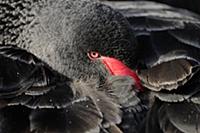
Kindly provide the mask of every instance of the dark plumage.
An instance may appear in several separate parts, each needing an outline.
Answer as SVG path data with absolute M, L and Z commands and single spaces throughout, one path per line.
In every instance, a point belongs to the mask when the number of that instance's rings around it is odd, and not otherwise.
M 130 23 L 133 31 L 138 42 L 138 46 L 134 52 L 136 57 L 135 60 L 138 64 L 138 73 L 144 85 L 149 90 L 151 90 L 151 94 L 150 99 L 152 106 L 141 129 L 141 133 L 194 133 L 199 133 L 199 119 L 200 115 L 199 108 L 199 89 L 200 85 L 199 81 L 200 57 L 200 17 L 186 10 L 171 7 L 166 5 L 153 2 L 142 1 L 140 2 L 104 2 L 106 3 L 122 13 Z
M 174 7 L 186 9 L 193 12 L 200 14 L 200 1 L 198 0 L 189 1 L 187 0 L 175 0 L 177 1 L 171 0 L 150 0 L 153 1 L 163 3 Z
M 200 14 L 200 1 L 198 0 L 191 0 L 193 1 L 189 0 L 146 0 L 148 1 L 152 1 L 161 3 L 175 7 L 180 8 L 186 9 L 193 12 Z M 145 1 L 143 0 L 100 0 L 103 1 Z
M 116 126 L 121 122 L 122 111 L 127 110 L 133 115 L 138 112 L 146 110 L 146 106 L 142 104 L 138 94 L 139 92 L 135 90 L 135 80 L 124 77 L 112 77 L 108 80 L 111 75 L 102 63 L 98 59 L 95 63 L 88 58 L 88 52 L 95 51 L 104 56 L 109 56 L 115 58 L 132 67 L 133 58 L 127 58 L 135 56 L 133 52 L 136 47 L 136 43 L 128 22 L 121 14 L 106 6 L 94 1 L 84 0 L 13 0 L 0 0 L 0 73 L 1 77 L 0 100 L 1 105 L 0 114 L 0 132 L 5 133 L 51 133 L 60 133 L 107 132 L 120 132 L 120 128 Z M 119 86 L 115 86 L 122 82 Z

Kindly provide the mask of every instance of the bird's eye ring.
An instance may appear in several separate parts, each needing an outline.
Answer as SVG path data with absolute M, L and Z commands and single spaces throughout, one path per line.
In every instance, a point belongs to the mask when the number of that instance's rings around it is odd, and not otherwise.
M 93 60 L 99 58 L 100 56 L 100 54 L 99 53 L 94 51 L 90 51 L 89 53 L 88 51 L 88 57 Z

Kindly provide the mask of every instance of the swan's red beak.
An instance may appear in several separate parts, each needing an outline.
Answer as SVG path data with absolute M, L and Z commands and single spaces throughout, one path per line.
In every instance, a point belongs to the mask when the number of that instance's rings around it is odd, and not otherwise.
M 120 61 L 114 58 L 102 56 L 99 58 L 108 70 L 109 71 L 111 75 L 120 76 L 130 76 L 134 81 L 136 88 L 138 88 L 141 92 L 143 89 L 143 88 L 141 84 L 140 80 L 136 73 Z
M 99 60 L 104 64 L 106 68 L 110 73 L 111 75 L 118 76 L 130 76 L 133 80 L 135 84 L 135 86 L 138 90 L 142 91 L 143 89 L 143 88 L 141 84 L 140 80 L 136 73 L 120 61 L 117 59 L 110 57 L 102 56 L 97 52 L 92 51 L 87 54 L 90 60 L 96 61 L 94 60 Z

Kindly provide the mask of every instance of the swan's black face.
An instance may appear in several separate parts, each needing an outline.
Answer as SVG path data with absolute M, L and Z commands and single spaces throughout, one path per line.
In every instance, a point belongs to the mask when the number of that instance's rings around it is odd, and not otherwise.
M 70 77 L 81 78 L 86 78 L 90 77 L 104 79 L 110 74 L 115 75 L 121 75 L 125 76 L 126 74 L 130 76 L 134 77 L 133 74 L 137 77 L 134 73 L 130 74 L 131 70 L 122 70 L 122 73 L 118 72 L 121 69 L 125 69 L 125 65 L 130 66 L 128 67 L 133 68 L 134 60 L 134 54 L 133 52 L 136 46 L 136 42 L 135 41 L 134 36 L 128 23 L 124 17 L 119 13 L 115 11 L 109 7 L 99 4 L 94 4 L 91 11 L 89 8 L 83 10 L 88 13 L 83 15 L 80 11 L 78 19 L 74 20 L 76 24 L 75 27 L 70 27 L 74 30 L 69 33 L 71 37 L 71 41 L 65 47 L 61 49 L 65 52 L 59 55 L 64 57 L 61 59 L 66 59 L 64 63 L 65 63 L 65 68 L 64 74 Z M 115 62 L 118 67 L 116 70 L 113 66 L 115 66 Z M 109 65 L 111 62 L 112 66 L 107 66 Z M 112 57 L 110 58 L 104 58 L 106 57 Z
M 90 56 L 95 57 L 97 53 L 103 57 L 111 57 L 121 61 L 125 64 L 131 68 L 133 68 L 134 60 L 134 54 L 133 52 L 136 46 L 136 43 L 130 26 L 127 20 L 119 13 L 115 11 L 109 7 L 101 4 L 102 3 L 95 3 L 87 1 L 79 1 L 73 2 L 67 1 L 63 1 L 63 3 L 60 3 L 59 8 L 55 10 L 46 9 L 45 13 L 41 12 L 38 18 L 39 21 L 32 31 L 35 34 L 32 34 L 31 51 L 34 53 L 51 67 L 55 70 L 64 75 L 70 78 L 86 78 L 90 77 L 99 78 L 106 78 L 110 73 L 107 67 L 101 61 L 97 60 L 91 60 Z M 39 50 L 41 45 L 45 46 Z M 70 6 L 64 7 L 65 4 Z

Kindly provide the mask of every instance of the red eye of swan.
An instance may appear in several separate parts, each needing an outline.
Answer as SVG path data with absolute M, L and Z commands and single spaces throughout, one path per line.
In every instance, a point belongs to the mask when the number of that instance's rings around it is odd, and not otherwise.
M 87 52 L 89 53 L 87 54 L 90 59 L 92 60 L 96 59 L 100 57 L 100 54 L 98 52 L 92 51 L 91 52 Z

